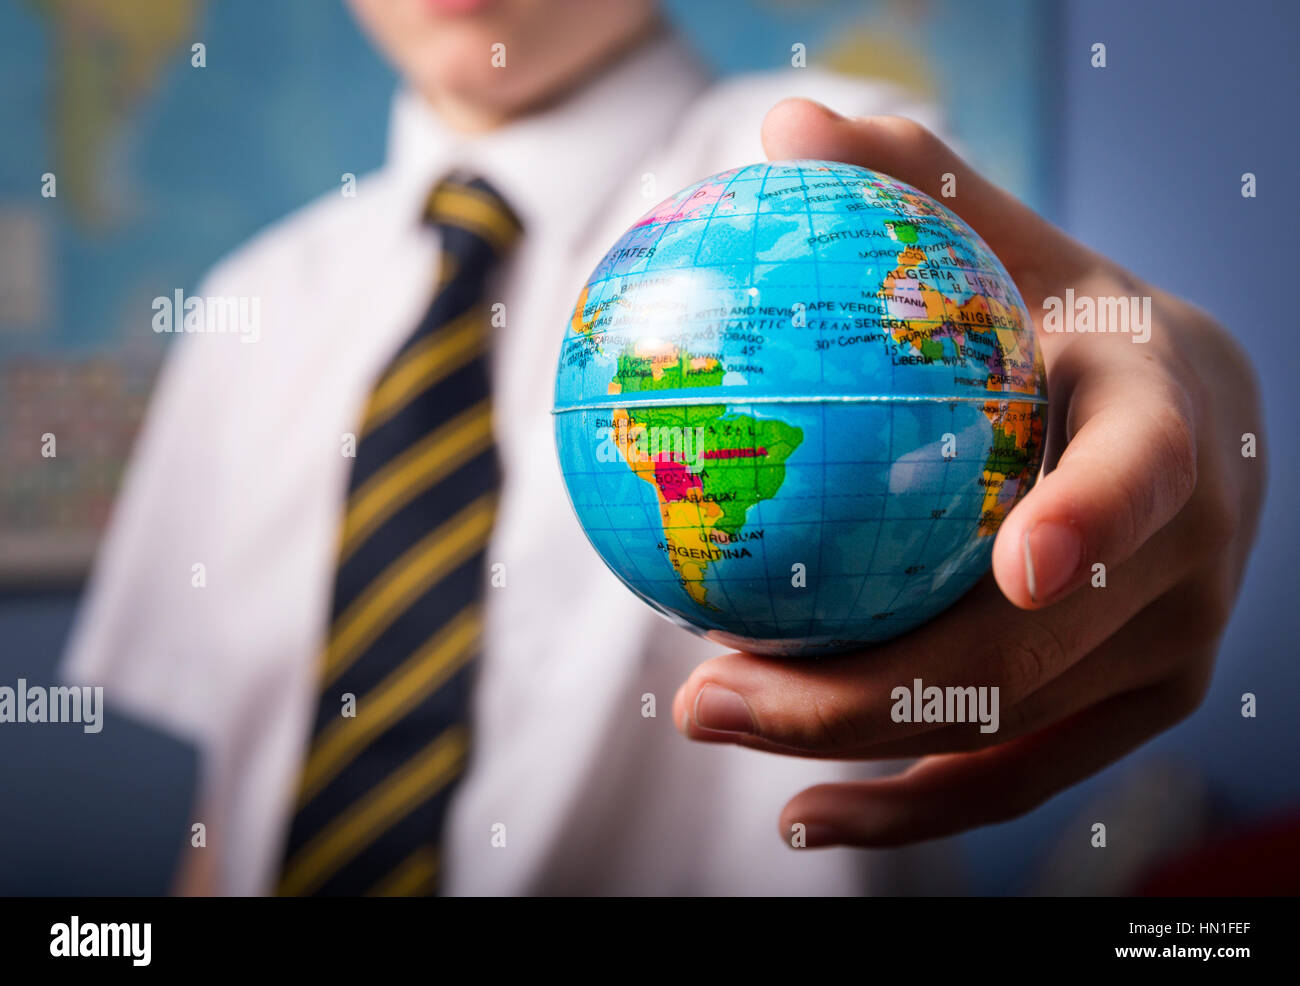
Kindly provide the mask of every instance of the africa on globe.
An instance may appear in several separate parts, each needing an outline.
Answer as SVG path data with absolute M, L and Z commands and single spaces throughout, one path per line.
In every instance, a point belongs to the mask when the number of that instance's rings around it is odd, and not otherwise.
M 1045 377 L 1028 312 L 1005 268 L 978 235 L 949 209 L 907 184 L 868 169 L 824 160 L 755 163 L 692 184 L 652 209 L 614 244 L 582 287 L 562 342 L 553 414 L 561 469 L 578 522 L 605 563 L 632 591 L 669 619 L 730 647 L 771 655 L 819 655 L 854 649 L 904 633 L 949 607 L 987 571 L 994 537 L 1007 513 L 1034 481 L 1041 459 L 1046 409 Z

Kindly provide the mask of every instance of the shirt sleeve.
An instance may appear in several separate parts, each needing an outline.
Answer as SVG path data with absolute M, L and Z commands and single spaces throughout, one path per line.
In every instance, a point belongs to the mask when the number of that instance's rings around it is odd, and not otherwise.
M 211 644 L 195 637 L 192 615 L 201 604 L 209 568 L 220 548 L 212 521 L 221 504 L 221 448 L 213 438 L 212 415 L 221 413 L 225 352 L 240 342 L 227 337 L 180 336 L 167 353 L 86 588 L 59 672 L 70 683 L 103 685 L 106 702 L 150 724 L 199 742 L 212 726 L 204 717 L 204 650 Z M 220 293 L 221 287 L 206 282 L 197 294 Z

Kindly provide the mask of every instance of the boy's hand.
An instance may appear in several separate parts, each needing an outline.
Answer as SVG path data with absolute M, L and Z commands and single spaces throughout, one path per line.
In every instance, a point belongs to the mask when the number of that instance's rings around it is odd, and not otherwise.
M 811 663 L 792 663 L 733 652 L 700 665 L 674 697 L 674 719 L 689 738 L 800 756 L 848 759 L 923 758 L 900 775 L 866 782 L 818 785 L 795 796 L 782 813 L 783 836 L 796 821 L 805 824 L 807 845 L 887 846 L 933 838 L 1017 816 L 1125 754 L 1194 711 L 1208 687 L 1219 638 L 1231 611 L 1260 511 L 1265 468 L 1257 387 L 1249 362 L 1224 330 L 1203 312 L 1141 281 L 1072 239 L 975 173 L 926 129 L 901 118 L 846 119 L 808 100 L 788 100 L 769 112 L 762 135 L 770 159 L 825 158 L 870 167 L 912 184 L 950 206 L 984 238 L 1009 270 L 1036 320 L 1047 296 L 1149 296 L 1152 300 L 1151 340 L 1139 345 L 1123 334 L 1038 334 L 1049 376 L 1049 458 L 1040 481 L 1010 513 L 995 542 L 992 573 L 942 616 L 903 637 L 862 653 Z M 975 724 L 894 723 L 890 691 L 916 678 L 928 686 L 999 686 L 1001 729 L 984 735 Z M 1093 563 L 1106 565 L 1106 588 L 1088 585 Z M 1243 433 L 1257 435 L 1258 458 L 1242 455 Z M 956 175 L 956 197 L 940 198 L 944 174 Z

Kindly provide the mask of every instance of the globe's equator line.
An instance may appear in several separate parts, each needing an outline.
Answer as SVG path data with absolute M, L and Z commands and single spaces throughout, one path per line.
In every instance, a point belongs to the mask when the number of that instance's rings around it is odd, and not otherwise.
M 551 414 L 557 414 L 585 410 L 690 405 L 813 404 L 876 403 L 894 404 L 913 403 L 967 403 L 982 404 L 992 401 L 1046 405 L 1048 401 L 1046 397 L 1036 395 L 1000 392 L 986 392 L 978 395 L 935 395 L 913 394 L 871 395 L 743 395 L 732 399 L 727 395 L 680 394 L 676 396 L 628 399 L 627 395 L 617 395 L 597 400 L 586 400 L 553 407 Z

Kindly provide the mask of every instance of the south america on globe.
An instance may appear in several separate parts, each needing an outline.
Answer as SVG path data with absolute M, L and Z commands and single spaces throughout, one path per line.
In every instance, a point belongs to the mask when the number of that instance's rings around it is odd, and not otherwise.
M 868 169 L 829 161 L 797 160 L 750 165 L 705 178 L 656 205 L 612 246 L 581 289 L 561 346 L 553 416 L 561 471 L 578 521 L 600 557 L 628 587 L 662 615 L 726 646 L 768 655 L 811 656 L 855 649 L 899 635 L 945 610 L 987 572 L 994 538 L 1009 510 L 1034 482 L 1041 460 L 1047 402 L 1045 376 L 1028 311 L 1007 271 L 983 240 L 948 208 L 907 184 Z

